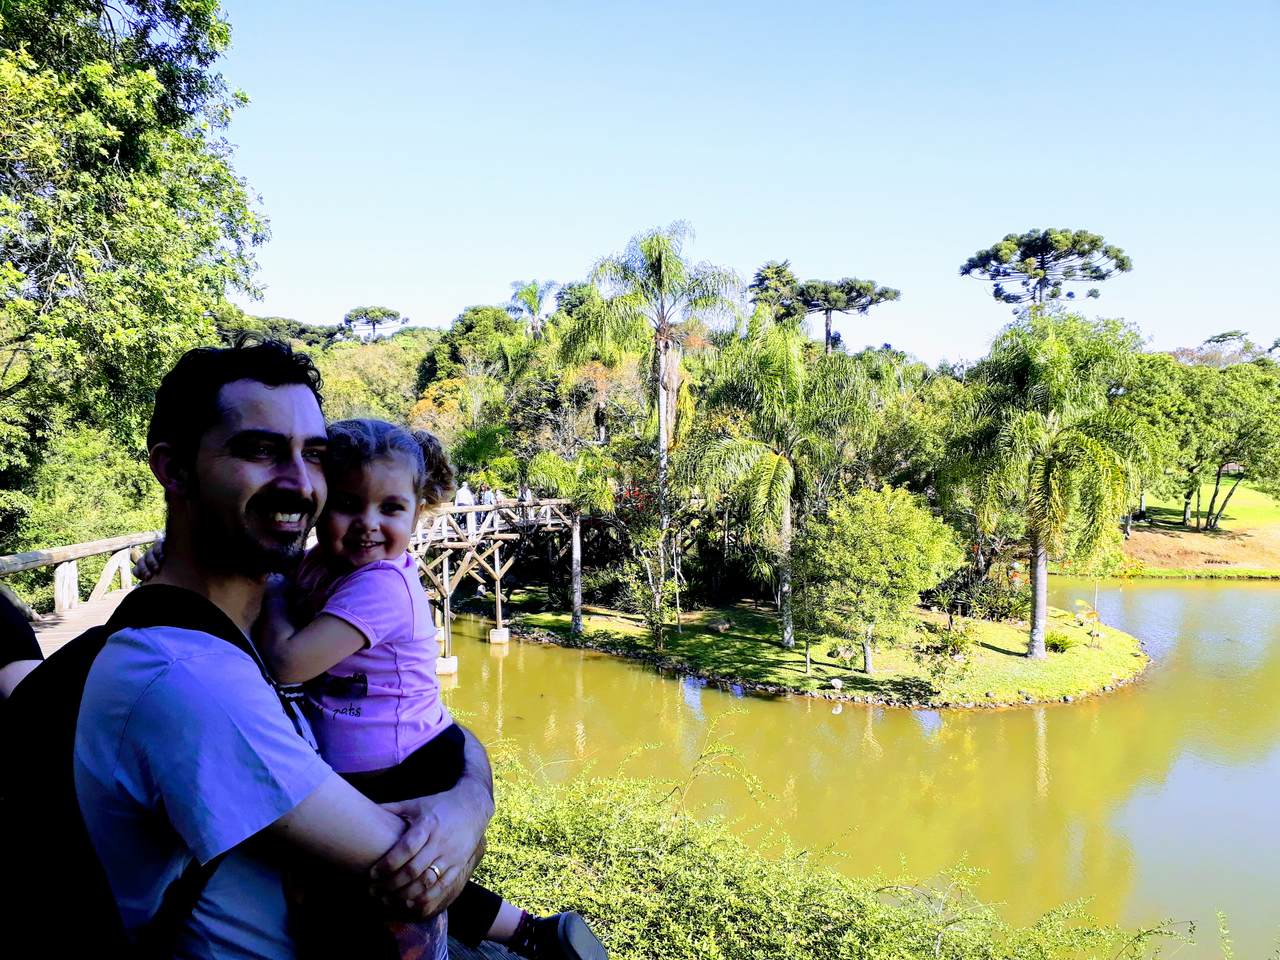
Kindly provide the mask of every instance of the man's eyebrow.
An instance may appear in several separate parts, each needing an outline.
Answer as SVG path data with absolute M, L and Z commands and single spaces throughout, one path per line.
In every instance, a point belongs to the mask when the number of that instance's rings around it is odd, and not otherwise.
M 280 433 L 272 431 L 253 429 L 249 429 L 236 432 L 229 437 L 226 442 L 228 446 L 236 445 L 253 442 L 287 443 L 287 437 Z
M 276 444 L 289 444 L 290 438 L 286 435 L 278 432 L 258 429 L 246 429 L 231 435 L 226 442 L 228 446 L 242 445 L 246 443 L 261 442 L 268 442 Z M 327 435 L 316 435 L 306 439 L 302 444 L 306 447 L 327 447 L 329 441 Z

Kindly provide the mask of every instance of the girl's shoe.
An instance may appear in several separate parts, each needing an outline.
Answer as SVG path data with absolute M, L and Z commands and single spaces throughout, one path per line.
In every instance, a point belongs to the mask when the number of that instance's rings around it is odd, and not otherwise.
M 564 912 L 547 917 L 532 918 L 520 940 L 509 945 L 512 951 L 530 960 L 608 960 L 608 954 L 603 945 L 590 929 L 585 920 L 577 912 Z

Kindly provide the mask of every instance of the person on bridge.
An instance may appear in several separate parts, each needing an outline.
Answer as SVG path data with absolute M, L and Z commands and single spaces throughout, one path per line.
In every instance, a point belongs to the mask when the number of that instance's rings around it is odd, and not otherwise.
M 456 492 L 454 501 L 456 506 L 475 506 L 476 498 L 467 481 L 462 480 Z M 476 514 L 473 510 L 465 515 L 465 524 L 467 528 L 468 537 L 474 537 L 476 522 Z
M 491 506 L 497 502 L 493 488 L 487 483 L 482 483 L 479 501 L 482 505 Z M 477 523 L 482 526 L 489 515 L 489 510 L 476 515 L 478 516 Z
M 361 794 L 317 753 L 308 725 L 293 701 L 275 689 L 249 633 L 263 600 L 265 575 L 295 566 L 327 491 L 322 467 L 327 441 L 315 365 L 278 341 L 223 349 L 203 348 L 186 353 L 160 385 L 147 438 L 152 470 L 164 490 L 167 514 L 164 567 L 153 581 L 128 594 L 110 621 L 67 644 L 21 681 L 6 704 L 2 737 L 5 786 L 4 850 L 22 872 L 5 871 L 10 938 L 24 928 L 60 956 L 117 956 L 141 947 L 154 956 L 291 958 L 300 955 L 300 940 L 284 884 L 285 869 L 326 863 L 349 879 L 345 911 L 353 935 L 358 914 L 377 918 L 378 942 L 360 941 L 356 957 L 399 956 L 381 916 L 412 920 L 436 918 L 463 887 L 476 860 L 492 809 L 492 782 L 485 750 L 468 733 L 463 776 L 451 793 L 383 807 Z M 443 879 L 428 868 L 447 845 L 456 864 Z M 386 915 L 368 893 L 371 883 L 391 904 Z M 443 958 L 446 941 L 436 935 L 426 956 Z M 56 894 L 70 874 L 77 878 L 72 899 Z

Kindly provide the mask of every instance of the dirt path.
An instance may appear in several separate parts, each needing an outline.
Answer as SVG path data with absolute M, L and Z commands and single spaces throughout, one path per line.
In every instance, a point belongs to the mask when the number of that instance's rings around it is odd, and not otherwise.
M 1135 526 L 1131 537 L 1125 544 L 1124 551 L 1127 556 L 1142 562 L 1145 566 L 1159 568 L 1212 568 L 1236 567 L 1256 569 L 1280 569 L 1280 526 L 1271 525 L 1250 530 L 1206 533 L 1162 527 Z

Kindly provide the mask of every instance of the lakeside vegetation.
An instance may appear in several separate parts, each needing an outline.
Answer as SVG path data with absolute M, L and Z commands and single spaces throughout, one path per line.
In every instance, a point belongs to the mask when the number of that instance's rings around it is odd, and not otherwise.
M 569 614 L 544 608 L 541 590 L 514 594 L 514 633 L 523 639 L 591 647 L 748 693 L 771 695 L 791 693 L 841 700 L 915 706 L 982 708 L 1075 700 L 1123 686 L 1139 676 L 1150 661 L 1136 638 L 1081 614 L 1050 608 L 1049 633 L 1056 648 L 1042 666 L 1025 658 L 1025 629 L 1014 623 L 970 621 L 964 625 L 966 642 L 961 650 L 939 658 L 932 648 L 947 631 L 947 615 L 917 607 L 911 614 L 912 640 L 878 654 L 875 674 L 863 672 L 857 654 L 843 659 L 838 637 L 823 638 L 807 665 L 804 651 L 783 646 L 778 637 L 776 613 L 759 604 L 696 611 L 682 616 L 680 630 L 668 632 L 663 650 L 655 650 L 641 616 L 593 605 L 584 609 L 584 629 L 579 639 L 573 636 Z
M 725 821 L 700 817 L 682 805 L 690 782 L 580 776 L 559 785 L 537 777 L 509 760 L 498 765 L 501 801 L 490 827 L 488 849 L 477 878 L 534 910 L 576 909 L 589 918 L 616 960 L 789 957 L 804 960 L 877 957 L 904 960 L 1133 960 L 1154 956 L 1160 947 L 1187 942 L 1185 925 L 1130 932 L 1093 921 L 1084 902 L 1064 905 L 1025 927 L 1012 927 L 968 891 L 973 873 L 960 869 L 927 885 L 905 877 L 848 878 L 822 862 L 821 857 L 785 846 L 774 855 L 764 855 L 733 834 Z M 706 746 L 691 776 L 742 775 L 731 750 L 714 744 Z

